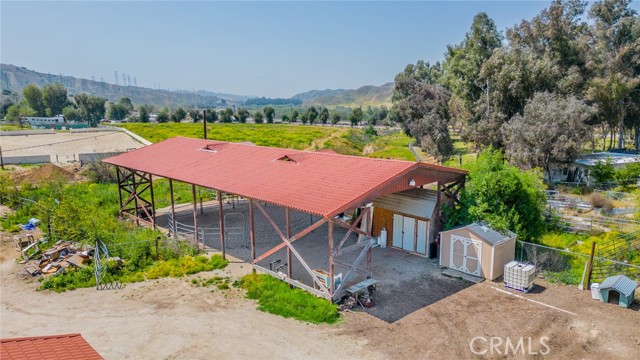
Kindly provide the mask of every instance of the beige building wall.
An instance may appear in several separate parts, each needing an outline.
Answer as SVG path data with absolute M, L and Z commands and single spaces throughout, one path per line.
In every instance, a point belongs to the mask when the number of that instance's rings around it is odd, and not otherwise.
M 494 255 L 493 278 L 489 280 L 494 280 L 498 278 L 504 274 L 504 265 L 514 260 L 515 256 L 516 247 L 516 243 L 515 239 L 511 239 L 495 246 Z

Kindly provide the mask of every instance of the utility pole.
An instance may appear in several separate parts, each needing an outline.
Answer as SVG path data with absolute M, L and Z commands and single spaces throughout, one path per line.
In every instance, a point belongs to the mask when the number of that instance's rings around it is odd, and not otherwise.
M 207 121 L 206 114 L 206 110 L 207 109 L 203 110 L 203 132 L 205 141 L 207 138 Z M 1 155 L 1 151 L 0 153 Z

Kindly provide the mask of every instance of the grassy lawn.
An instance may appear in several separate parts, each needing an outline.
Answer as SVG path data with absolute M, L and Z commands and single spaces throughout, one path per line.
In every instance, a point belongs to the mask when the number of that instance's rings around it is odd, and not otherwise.
M 401 159 L 404 160 L 415 161 L 415 157 L 409 149 L 408 144 L 412 142 L 413 140 L 401 131 L 376 137 L 372 144 L 375 149 L 372 153 L 367 156 L 371 157 L 378 158 Z
M 247 292 L 247 298 L 257 300 L 259 305 L 258 309 L 273 314 L 302 321 L 313 323 L 327 323 L 332 324 L 336 322 L 340 317 L 337 307 L 328 301 L 317 297 L 301 289 L 296 288 L 292 288 L 284 282 L 271 276 L 263 274 L 248 274 L 241 278 L 241 285 Z
M 257 145 L 298 149 L 304 149 L 310 146 L 314 139 L 327 137 L 340 129 L 331 127 L 278 124 L 233 124 L 215 123 L 207 126 L 207 139 L 236 142 L 250 141 Z M 177 136 L 203 138 L 203 124 L 169 123 L 157 124 L 129 123 L 119 125 L 154 143 Z
M 207 135 L 209 139 L 234 142 L 251 141 L 257 145 L 298 149 L 302 150 L 307 149 L 314 150 L 331 149 L 340 154 L 362 156 L 367 148 L 367 157 L 398 159 L 413 161 L 415 158 L 407 146 L 412 140 L 401 131 L 396 131 L 371 137 L 367 136 L 362 129 L 325 126 L 313 126 L 282 124 L 224 124 L 217 123 L 208 125 Z M 173 137 L 178 136 L 201 138 L 203 133 L 202 124 L 172 123 L 157 124 L 130 123 L 118 125 L 133 132 L 154 143 Z M 164 194 L 157 197 L 164 198 Z

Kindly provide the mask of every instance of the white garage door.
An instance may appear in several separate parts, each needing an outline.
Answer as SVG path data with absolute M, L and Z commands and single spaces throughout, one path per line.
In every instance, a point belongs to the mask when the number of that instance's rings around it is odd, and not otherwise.
M 454 235 L 451 235 L 450 250 L 450 260 L 449 267 L 452 269 L 461 271 L 476 276 L 481 276 L 481 257 L 482 245 L 481 241 L 475 240 Z

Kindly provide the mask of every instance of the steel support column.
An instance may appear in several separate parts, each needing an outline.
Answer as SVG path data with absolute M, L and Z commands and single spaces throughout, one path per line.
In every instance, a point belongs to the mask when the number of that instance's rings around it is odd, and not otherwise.
M 251 256 L 251 261 L 253 265 L 255 262 L 255 253 L 256 255 L 255 246 L 255 239 L 254 218 L 254 208 L 253 199 L 249 197 L 249 207 L 250 229 L 250 234 Z M 255 274 L 255 270 L 254 268 L 254 272 Z
M 226 259 L 225 240 L 224 219 L 223 208 L 222 193 L 219 189 L 217 192 L 218 203 L 219 207 L 219 220 L 220 238 L 222 255 L 223 259 Z
M 330 282 L 329 293 L 332 297 L 335 292 L 334 266 L 334 256 L 333 251 L 334 247 L 333 226 L 333 222 L 329 221 L 328 224 L 328 232 L 329 254 L 329 272 Z
M 173 187 L 173 183 L 172 179 L 169 179 L 169 184 L 170 196 L 171 206 L 172 226 L 172 234 L 174 238 L 177 238 L 177 222 L 175 210 L 175 205 Z
M 200 244 L 199 243 L 198 225 L 197 218 L 197 201 L 196 194 L 195 185 L 192 184 L 192 192 L 193 208 L 194 228 L 194 232 L 196 245 Z
M 291 231 L 290 214 L 290 210 L 287 206 L 285 209 L 286 232 L 286 236 L 289 240 L 291 237 Z M 287 260 L 288 276 L 292 278 L 292 260 L 291 251 L 287 246 Z

